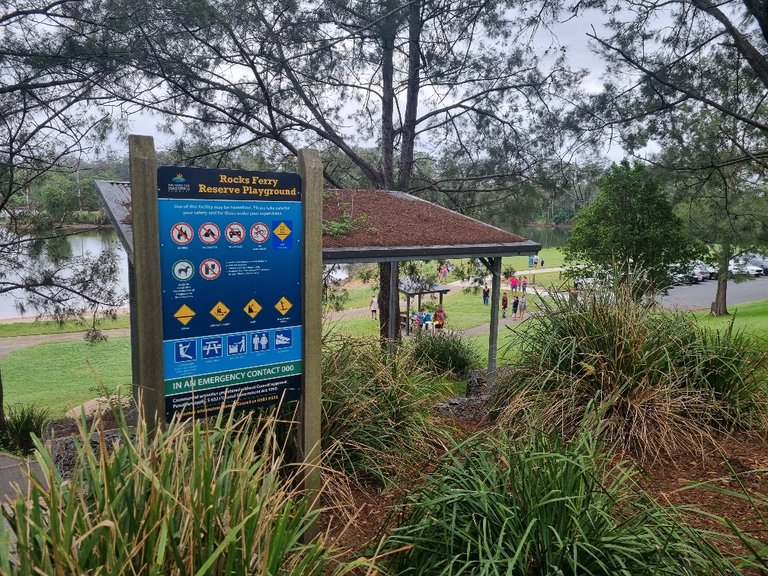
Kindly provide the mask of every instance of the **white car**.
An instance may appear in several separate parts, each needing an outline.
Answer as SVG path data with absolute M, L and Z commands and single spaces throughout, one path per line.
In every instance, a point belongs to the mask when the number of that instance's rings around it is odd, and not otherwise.
M 716 275 L 716 269 L 702 261 L 694 262 L 693 267 L 702 280 L 706 280 L 713 279 Z
M 740 274 L 744 274 L 755 277 L 762 276 L 764 270 L 760 267 L 752 265 L 742 261 L 738 261 L 730 260 L 728 268 L 729 273 L 735 275 Z

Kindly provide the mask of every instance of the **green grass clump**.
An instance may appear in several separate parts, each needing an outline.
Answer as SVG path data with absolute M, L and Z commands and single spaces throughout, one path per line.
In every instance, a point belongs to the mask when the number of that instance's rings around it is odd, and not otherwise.
M 603 576 L 654 574 L 679 575 L 737 573 L 708 541 L 709 534 L 699 532 L 681 522 L 674 509 L 666 511 L 638 488 L 630 468 L 611 465 L 610 459 L 600 454 L 591 435 L 581 434 L 568 444 L 544 435 L 530 434 L 517 439 L 503 434 L 474 438 L 445 456 L 439 467 L 411 497 L 402 520 L 389 537 L 386 548 L 395 552 L 394 573 L 406 575 L 460 575 L 559 576 L 565 574 Z
M 641 458 L 654 457 L 661 452 L 707 445 L 713 441 L 712 429 L 757 426 L 765 421 L 768 404 L 764 378 L 768 355 L 753 339 L 731 328 L 716 333 L 700 327 L 692 315 L 681 313 L 657 313 L 645 302 L 632 297 L 632 286 L 620 286 L 611 290 L 583 291 L 578 300 L 567 297 L 541 301 L 542 311 L 536 322 L 528 322 L 523 329 L 512 334 L 508 345 L 517 347 L 519 358 L 499 380 L 494 400 L 495 412 L 501 420 L 516 426 L 530 424 L 572 436 L 584 425 L 590 425 L 601 434 L 604 441 L 616 444 Z
M 51 454 L 38 442 L 37 460 L 46 482 L 31 482 L 29 498 L 20 498 L 3 513 L 17 544 L 12 554 L 8 547 L 0 548 L 0 572 L 6 574 L 98 574 L 118 576 L 129 574 L 205 575 L 244 574 L 326 575 L 333 555 L 318 538 L 307 544 L 301 541 L 319 515 L 319 510 L 310 510 L 298 487 L 302 466 L 283 463 L 281 446 L 276 442 L 275 423 L 269 419 L 259 422 L 247 415 L 239 419 L 219 417 L 217 423 L 203 427 L 200 422 L 174 423 L 151 437 L 141 423 L 133 434 L 121 417 L 120 440 L 109 449 L 107 439 L 102 434 L 83 430 L 77 444 L 79 460 L 70 482 L 63 482 L 53 463 Z M 90 434 L 97 434 L 97 448 L 89 440 Z
M 34 447 L 33 436 L 42 437 L 46 425 L 51 418 L 49 409 L 35 405 L 13 404 L 5 408 L 5 422 L 0 439 L 0 443 L 6 450 L 23 454 L 31 452 Z
M 414 365 L 408 354 L 399 351 L 390 360 L 377 339 L 356 339 L 338 336 L 328 337 L 324 343 L 322 366 L 323 396 L 322 408 L 323 412 L 322 435 L 324 447 L 330 450 L 329 463 L 333 468 L 346 472 L 350 477 L 361 480 L 391 481 L 412 462 L 432 452 L 433 440 L 440 435 L 440 429 L 427 421 L 432 399 L 447 392 L 445 383 L 432 378 L 427 372 Z
M 418 332 L 412 341 L 409 349 L 415 365 L 428 369 L 440 375 L 452 374 L 457 377 L 467 376 L 469 372 L 479 366 L 481 356 L 473 341 L 463 338 L 461 333 L 445 330 L 434 334 Z

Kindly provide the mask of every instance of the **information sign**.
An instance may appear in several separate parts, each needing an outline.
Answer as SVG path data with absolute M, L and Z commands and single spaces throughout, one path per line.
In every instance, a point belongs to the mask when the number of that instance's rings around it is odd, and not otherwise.
M 167 421 L 177 414 L 185 417 L 210 414 L 223 407 L 241 409 L 299 399 L 302 379 L 302 260 L 303 244 L 301 180 L 298 174 L 173 167 L 158 168 L 158 201 L 162 295 L 165 414 Z

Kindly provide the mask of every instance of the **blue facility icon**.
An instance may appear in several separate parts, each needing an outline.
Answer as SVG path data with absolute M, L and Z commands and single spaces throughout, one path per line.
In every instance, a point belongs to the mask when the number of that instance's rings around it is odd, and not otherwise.
M 257 332 L 252 334 L 252 340 L 251 338 L 252 345 L 251 347 L 252 351 L 257 352 L 266 351 L 270 349 L 270 341 L 268 332 Z
M 201 342 L 202 352 L 202 359 L 219 358 L 223 356 L 223 337 L 214 337 L 212 338 L 203 338 Z
M 292 330 L 289 329 L 285 330 L 279 330 L 275 331 L 275 349 L 279 349 L 288 348 L 292 347 Z
M 176 363 L 195 361 L 197 357 L 197 349 L 195 340 L 187 340 L 185 341 L 178 341 L 174 343 L 175 359 Z
M 227 337 L 227 354 L 230 356 L 245 354 L 247 352 L 246 341 L 246 334 L 239 334 L 237 335 L 232 335 Z

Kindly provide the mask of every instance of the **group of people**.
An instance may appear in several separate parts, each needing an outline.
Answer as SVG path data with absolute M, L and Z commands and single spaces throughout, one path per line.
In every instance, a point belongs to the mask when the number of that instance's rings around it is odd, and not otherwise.
M 411 319 L 411 323 L 413 327 L 421 329 L 423 328 L 440 330 L 444 327 L 447 316 L 442 306 L 438 306 L 433 314 L 421 308 L 418 312 L 412 315 Z M 370 305 L 371 318 L 376 319 L 379 309 L 378 295 L 374 294 L 371 298 Z
M 526 295 L 528 283 L 527 276 L 522 276 L 522 278 L 512 275 L 509 281 L 510 291 L 513 295 L 512 302 L 512 319 L 522 318 L 524 314 L 526 306 Z M 501 299 L 501 317 L 506 318 L 510 302 L 507 292 L 503 292 Z M 482 297 L 484 306 L 489 304 L 490 290 L 487 283 L 485 283 L 482 290 Z
M 512 310 L 512 319 L 522 319 L 526 308 L 526 295 L 524 291 L 520 296 L 516 295 L 513 296 L 511 304 Z M 506 291 L 501 296 L 501 317 L 506 318 L 509 305 L 509 299 Z
M 416 313 L 412 315 L 411 321 L 413 328 L 431 330 L 440 330 L 444 327 L 447 316 L 442 306 L 438 306 L 433 315 L 422 308 Z
M 518 287 L 523 294 L 525 294 L 527 290 L 528 282 L 527 276 L 523 275 L 521 279 L 514 275 L 510 277 L 509 283 L 510 289 L 512 293 L 518 293 Z
M 537 255 L 531 255 L 533 256 L 529 256 L 529 268 L 544 268 L 544 260 Z

